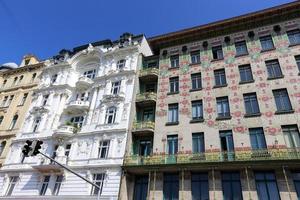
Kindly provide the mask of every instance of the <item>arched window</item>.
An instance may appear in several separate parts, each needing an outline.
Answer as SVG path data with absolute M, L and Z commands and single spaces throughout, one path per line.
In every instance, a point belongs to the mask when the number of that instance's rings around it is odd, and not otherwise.
M 19 83 L 21 83 L 21 81 L 22 81 L 24 76 L 22 74 L 19 79 Z
M 4 118 L 4 116 L 0 116 L 0 125 L 1 125 Z
M 2 141 L 0 144 L 0 157 L 3 152 L 6 145 L 6 141 Z
M 38 129 L 41 121 L 41 117 L 36 117 L 34 120 L 32 128 L 32 132 L 36 132 Z
M 6 78 L 3 82 L 2 86 L 5 87 L 7 82 Z
M 118 61 L 117 64 L 117 69 L 123 69 L 125 67 L 126 61 L 125 59 L 122 59 Z
M 16 85 L 18 80 L 18 77 L 15 77 L 13 83 L 13 85 Z
M 106 112 L 105 121 L 106 124 L 111 124 L 115 123 L 116 113 L 117 108 L 114 106 L 110 106 L 112 107 L 107 108 Z
M 15 115 L 14 116 L 10 125 L 9 129 L 11 130 L 15 128 L 16 123 L 18 119 L 18 115 L 17 114 Z
M 36 77 L 37 74 L 35 73 L 33 73 L 31 81 L 32 83 Z

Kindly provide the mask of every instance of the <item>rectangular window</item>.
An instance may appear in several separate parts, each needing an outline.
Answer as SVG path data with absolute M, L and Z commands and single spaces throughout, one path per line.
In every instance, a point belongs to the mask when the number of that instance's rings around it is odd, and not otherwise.
M 253 76 L 250 64 L 246 64 L 248 65 L 243 65 L 239 66 L 240 81 L 241 83 L 245 83 L 253 81 Z
M 221 131 L 219 132 L 220 138 L 221 148 L 222 152 L 233 152 L 234 150 L 234 144 L 233 140 L 232 131 L 230 130 L 226 130 L 228 131 Z
M 173 78 L 169 78 L 170 89 L 170 93 L 175 93 L 179 92 L 179 77 L 171 77 Z
M 275 174 L 272 172 L 255 172 L 255 179 L 257 192 L 259 200 L 280 200 L 280 197 L 277 185 Z
M 67 144 L 65 150 L 65 156 L 68 158 L 70 154 L 71 147 L 72 145 L 71 144 Z
M 92 69 L 94 70 L 90 70 L 85 72 L 84 73 L 83 75 L 88 78 L 93 79 L 95 78 L 96 74 L 96 69 Z
M 227 84 L 225 72 L 225 69 L 220 69 L 218 70 L 214 70 L 215 86 L 225 86 Z
M 217 105 L 217 110 L 218 118 L 229 117 L 230 117 L 230 109 L 229 104 L 228 97 L 218 97 L 217 99 L 216 97 Z
M 163 199 L 166 200 L 178 200 L 179 198 L 179 178 L 178 174 L 164 174 L 163 189 Z
M 105 141 L 100 141 L 98 151 L 98 158 L 104 159 L 108 157 L 110 142 L 109 140 L 103 140 Z
M 117 95 L 118 93 L 119 95 L 121 85 L 121 81 L 115 81 L 117 82 L 112 82 L 111 94 Z
M 298 56 L 295 56 L 296 63 L 299 71 L 300 71 L 300 55 L 296 55 Z
M 273 42 L 272 37 L 273 36 L 270 35 L 261 37 L 260 36 L 260 40 L 262 51 L 265 51 L 274 49 L 274 45 Z
M 171 68 L 175 68 L 179 67 L 179 55 L 174 55 L 170 57 L 171 67 Z
M 168 113 L 168 122 L 173 123 L 178 123 L 179 119 L 178 118 L 178 103 L 174 104 L 169 104 Z
M 216 60 L 223 59 L 223 55 L 222 46 L 221 45 L 219 46 L 212 47 L 212 49 L 213 59 Z
M 238 172 L 223 172 L 222 175 L 222 186 L 223 196 L 223 200 L 241 200 L 243 199 L 242 194 L 242 189 L 240 179 L 240 173 Z
M 194 51 L 190 53 L 191 58 L 191 62 L 192 64 L 196 64 L 200 63 L 200 51 Z
M 34 120 L 32 128 L 32 132 L 36 132 L 38 129 L 41 121 L 41 117 L 36 117 Z
M 257 98 L 256 93 L 249 93 L 247 94 L 243 94 L 245 107 L 246 115 L 251 115 L 260 113 L 260 111 Z
M 292 30 L 287 32 L 288 37 L 289 39 L 290 45 L 295 45 L 300 44 L 300 30 L 298 29 L 294 30 Z
M 154 121 L 154 109 L 152 108 L 146 108 L 143 110 L 142 121 Z
M 277 112 L 281 112 L 290 111 L 292 110 L 292 108 L 288 94 L 287 90 L 285 89 L 279 89 L 277 90 L 273 90 L 273 93 L 277 109 Z
M 279 78 L 283 77 L 283 76 L 280 65 L 278 61 L 279 60 L 270 60 L 272 61 L 267 61 L 265 62 L 267 69 L 268 75 L 268 79 Z
M 56 176 L 56 178 L 54 188 L 52 192 L 52 196 L 53 195 L 57 196 L 59 193 L 61 186 L 61 185 L 63 181 L 63 177 L 64 179 L 63 175 L 60 175 Z
M 50 176 L 48 175 L 46 176 L 44 176 L 42 184 L 40 190 L 39 195 L 44 196 L 46 194 L 48 186 L 50 180 Z
M 250 128 L 249 131 L 250 139 L 252 150 L 260 150 L 267 149 L 267 147 L 264 133 L 263 128 Z
M 116 119 L 116 116 L 117 108 L 113 106 L 112 106 L 108 108 L 107 107 L 105 118 L 105 123 L 108 124 L 114 124 Z
M 201 89 L 202 88 L 201 73 L 194 73 L 196 74 L 191 74 L 192 87 L 192 91 L 193 90 Z
M 157 68 L 158 66 L 158 62 L 156 61 L 149 61 L 151 62 L 147 62 L 146 67 L 147 68 Z
M 192 119 L 194 120 L 198 120 L 203 119 L 203 107 L 202 100 L 198 100 L 196 101 L 192 101 Z
M 152 142 L 149 140 L 140 140 L 139 143 L 139 155 L 142 156 L 149 156 L 151 154 L 152 150 Z
M 236 42 L 235 44 L 236 52 L 236 56 L 244 55 L 248 54 L 247 45 L 246 46 L 246 41 L 239 41 L 241 42 Z
M 178 150 L 178 135 L 169 135 L 168 137 L 167 135 L 168 149 L 168 154 L 171 155 L 177 154 Z
M 298 127 L 297 125 L 284 125 L 286 126 L 282 126 L 282 130 L 285 142 L 287 147 L 290 148 L 299 148 L 300 146 L 300 136 L 299 132 Z
M 24 93 L 22 98 L 19 104 L 20 105 L 24 105 L 24 104 L 26 101 L 28 94 L 29 93 Z
M 134 196 L 133 200 L 147 200 L 148 188 L 148 176 L 136 176 L 135 179 Z
M 57 74 L 53 74 L 55 75 L 52 75 L 50 83 L 52 84 L 56 83 L 58 75 Z
M 10 95 L 10 97 L 7 103 L 7 107 L 10 106 L 11 102 L 13 101 L 14 95 Z
M 8 96 L 5 96 L 2 102 L 2 107 L 7 107 Z
M 118 61 L 117 64 L 117 69 L 119 69 L 120 70 L 125 68 L 126 64 L 126 60 L 124 59 L 122 59 Z
M 91 195 L 96 195 L 100 194 L 101 196 L 103 185 L 104 180 L 105 178 L 105 174 L 103 173 L 99 173 L 101 174 L 93 174 L 93 183 L 99 186 L 99 188 L 97 188 L 94 186 L 92 186 L 91 193 Z
M 296 191 L 297 195 L 297 198 L 300 199 L 300 172 L 293 172 L 292 175 Z
M 192 136 L 192 140 L 193 144 L 192 142 L 193 153 L 204 153 L 205 151 L 204 135 L 204 133 L 193 133 Z
M 57 145 L 55 145 L 53 149 L 51 157 L 52 159 L 56 159 L 57 154 L 57 150 L 59 146 Z M 50 164 L 54 164 L 54 163 L 51 159 Z
M 9 176 L 9 181 L 8 186 L 6 191 L 5 196 L 11 196 L 16 185 L 19 179 L 19 177 L 17 176 L 11 176 L 10 178 Z
M 192 200 L 208 200 L 209 198 L 209 189 L 208 178 L 208 174 L 206 173 L 192 173 L 191 176 L 191 180 L 192 196 Z

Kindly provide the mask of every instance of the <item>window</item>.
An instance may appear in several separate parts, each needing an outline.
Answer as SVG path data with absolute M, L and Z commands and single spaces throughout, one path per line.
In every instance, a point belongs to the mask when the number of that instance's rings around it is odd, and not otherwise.
M 292 175 L 294 182 L 295 187 L 297 195 L 297 198 L 300 199 L 300 172 L 293 172 Z
M 179 92 L 179 77 L 171 77 L 173 78 L 169 78 L 170 89 L 170 93 L 175 93 Z
M 250 128 L 249 131 L 250 139 L 252 150 L 258 150 L 267 149 L 267 147 L 264 133 L 263 128 Z
M 178 150 L 178 136 L 176 135 L 169 135 L 168 137 L 167 135 L 168 149 L 168 154 L 171 155 L 177 154 Z
M 92 69 L 94 70 L 91 70 L 84 72 L 84 76 L 91 79 L 94 79 L 96 75 L 96 69 Z
M 154 121 L 154 109 L 152 108 L 146 108 L 143 110 L 142 121 Z
M 191 63 L 194 64 L 200 63 L 200 51 L 194 51 L 190 53 L 191 59 Z
M 115 81 L 117 82 L 112 82 L 111 94 L 117 95 L 117 93 L 118 95 L 120 91 L 121 81 Z
M 270 35 L 261 37 L 260 36 L 260 40 L 262 51 L 265 51 L 274 49 L 274 45 L 273 42 L 272 37 L 273 36 Z
M 4 116 L 0 116 L 0 125 L 1 125 L 4 118 Z
M 246 115 L 251 115 L 260 113 L 260 111 L 257 99 L 256 93 L 249 93 L 247 94 L 243 94 L 245 107 Z
M 12 85 L 16 85 L 18 81 L 18 77 L 15 77 Z
M 22 74 L 19 79 L 19 83 L 21 83 L 23 79 L 24 76 Z
M 213 59 L 216 60 L 223 59 L 223 55 L 222 46 L 221 45 L 219 46 L 212 47 L 212 49 Z
M 105 123 L 107 124 L 111 124 L 115 123 L 116 114 L 117 108 L 113 106 L 111 107 L 110 107 L 106 110 Z
M 52 84 L 56 83 L 58 75 L 57 74 L 53 74 L 55 75 L 52 75 L 51 80 L 51 84 Z
M 300 138 L 299 131 L 297 125 L 284 125 L 286 126 L 282 126 L 282 130 L 285 142 L 287 147 L 290 148 L 299 148 L 300 146 Z
M 246 64 L 248 65 L 243 65 L 239 66 L 240 80 L 241 83 L 244 83 L 253 81 L 253 77 L 251 68 L 250 64 Z
M 103 159 L 108 157 L 110 142 L 109 140 L 103 140 L 105 141 L 100 141 L 98 151 L 98 158 L 99 158 Z
M 195 74 L 191 74 L 192 87 L 192 91 L 193 90 L 201 89 L 202 88 L 201 73 L 197 73 Z
M 277 109 L 277 112 L 291 111 L 292 109 L 292 108 L 289 98 L 288 93 L 286 89 L 280 89 L 276 90 L 273 90 L 273 94 L 274 96 Z
M 283 76 L 278 60 L 272 60 L 270 61 L 266 61 L 265 63 L 267 68 L 268 74 L 268 79 L 279 78 Z
M 150 84 L 145 84 L 145 92 L 156 92 L 156 84 L 154 83 L 148 83 Z
M 135 179 L 134 196 L 133 200 L 147 200 L 148 188 L 148 176 L 136 176 Z
M 178 123 L 178 103 L 174 104 L 169 104 L 168 109 L 168 122 L 171 123 Z
M 120 70 L 125 68 L 126 60 L 124 59 L 120 60 L 117 62 L 117 69 L 119 69 Z
M 85 92 L 81 93 L 78 93 L 76 96 L 76 100 L 79 101 L 88 101 L 89 99 L 89 92 Z
M 71 144 L 67 144 L 65 150 L 65 156 L 68 157 L 69 157 L 72 144 L 71 146 Z
M 171 67 L 171 68 L 175 68 L 179 67 L 179 55 L 174 55 L 170 57 Z
M 32 83 L 35 79 L 37 74 L 35 73 L 33 73 L 31 80 Z
M 83 124 L 84 118 L 84 116 L 75 116 L 77 117 L 72 117 L 70 121 L 71 121 L 71 123 L 75 126 L 73 127 L 81 128 Z
M 7 107 L 8 96 L 5 96 L 2 102 L 2 107 Z
M 103 186 L 104 178 L 105 178 L 105 174 L 104 173 L 101 173 L 97 174 L 93 174 L 93 183 L 99 186 L 99 188 L 97 188 L 94 186 L 92 186 L 91 193 L 91 195 L 98 195 L 98 192 L 101 196 Z
M 259 200 L 280 200 L 280 198 L 275 175 L 273 172 L 255 172 L 255 179 L 257 192 Z
M 57 154 L 57 150 L 59 146 L 57 145 L 56 144 L 53 148 L 53 151 L 51 157 L 52 159 L 56 159 Z M 54 164 L 54 163 L 51 159 L 50 164 Z
M 2 141 L 0 144 L 0 156 L 1 156 L 4 150 L 6 145 L 6 141 Z
M 296 63 L 299 71 L 300 71 L 300 55 L 296 55 L 298 56 L 295 56 Z
M 13 101 L 14 95 L 10 95 L 10 97 L 7 103 L 7 107 L 10 106 L 11 102 Z
M 2 86 L 5 87 L 7 82 L 6 78 L 3 82 Z
M 18 115 L 14 115 L 14 116 L 11 123 L 9 127 L 9 131 L 10 130 L 14 129 L 18 118 Z
M 56 178 L 54 188 L 52 192 L 52 196 L 53 195 L 57 196 L 59 193 L 61 186 L 61 185 L 63 181 L 64 177 L 63 175 L 60 175 L 56 176 Z
M 217 99 L 216 97 L 217 105 L 217 110 L 218 118 L 229 117 L 230 117 L 230 109 L 228 99 L 228 97 L 218 97 Z
M 156 61 L 149 61 L 151 62 L 147 62 L 146 66 L 148 67 L 146 68 L 157 68 L 158 64 L 158 62 Z
M 236 52 L 236 56 L 244 55 L 248 54 L 247 45 L 246 46 L 246 41 L 239 41 L 241 42 L 236 42 L 235 44 Z
M 242 189 L 240 180 L 240 176 L 239 172 L 223 172 L 222 175 L 222 183 L 223 199 L 226 200 L 230 200 L 234 199 L 237 200 L 241 200 L 243 199 L 242 194 Z
M 48 175 L 46 176 L 44 176 L 43 181 L 41 186 L 39 195 L 44 196 L 46 194 L 48 186 L 50 180 L 50 176 Z
M 32 132 L 36 132 L 37 131 L 41 121 L 41 117 L 36 117 L 34 120 L 32 128 Z
M 163 187 L 163 199 L 166 200 L 178 200 L 179 198 L 179 178 L 178 174 L 164 174 Z
M 230 130 L 226 130 L 228 131 L 221 131 L 219 132 L 220 136 L 220 138 L 221 148 L 222 152 L 233 152 L 234 150 L 234 144 L 233 140 L 232 131 Z
M 203 107 L 202 100 L 198 100 L 196 101 L 192 101 L 192 119 L 194 120 L 198 120 L 203 119 Z
M 47 104 L 47 100 L 48 102 L 49 95 L 47 94 L 48 95 L 43 95 L 42 104 L 42 106 L 46 106 Z
M 19 179 L 19 177 L 17 176 L 13 176 L 9 177 L 9 183 L 6 191 L 5 196 L 11 196 L 13 192 L 14 188 L 16 185 Z
M 23 64 L 28 65 L 30 61 L 30 58 L 26 58 L 28 59 L 25 59 L 25 63 Z
M 19 104 L 20 105 L 24 105 L 24 104 L 26 101 L 28 94 L 29 93 L 24 93 L 22 98 Z
M 192 136 L 192 143 L 193 141 L 192 145 L 193 153 L 204 153 L 205 151 L 204 137 L 204 133 L 193 133 Z
M 208 174 L 206 173 L 192 173 L 191 176 L 191 182 L 192 196 L 192 200 L 208 200 L 209 198 L 209 191 L 208 178 Z
M 152 142 L 149 140 L 140 140 L 139 145 L 139 155 L 142 156 L 149 156 L 151 154 L 152 150 Z
M 226 86 L 227 84 L 225 72 L 225 69 L 221 69 L 217 70 L 214 70 L 215 84 L 215 86 Z
M 289 39 L 290 45 L 295 45 L 300 44 L 300 30 L 298 29 L 294 30 L 292 30 L 287 32 L 288 37 Z

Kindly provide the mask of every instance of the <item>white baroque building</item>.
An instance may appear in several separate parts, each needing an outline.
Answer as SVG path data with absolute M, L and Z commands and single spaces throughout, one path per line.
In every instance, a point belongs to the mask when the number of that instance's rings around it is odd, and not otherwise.
M 131 106 L 133 101 L 136 72 L 141 61 L 142 54 L 146 56 L 151 55 L 151 50 L 143 35 L 136 36 L 126 33 L 121 36 L 120 40 L 113 42 L 106 40 L 75 48 L 71 51 L 62 50 L 59 55 L 45 62 L 46 66 L 42 74 L 39 89 L 35 92 L 29 113 L 21 131 L 13 141 L 10 152 L 0 172 L 0 198 L 15 199 L 97 199 L 98 190 L 78 177 L 64 170 L 60 167 L 41 156 L 29 157 L 24 158 L 21 150 L 26 140 L 33 140 L 38 139 L 43 141 L 42 151 L 61 163 L 66 165 L 88 179 L 101 186 L 100 199 L 118 199 L 121 171 L 125 149 L 127 132 L 129 127 Z

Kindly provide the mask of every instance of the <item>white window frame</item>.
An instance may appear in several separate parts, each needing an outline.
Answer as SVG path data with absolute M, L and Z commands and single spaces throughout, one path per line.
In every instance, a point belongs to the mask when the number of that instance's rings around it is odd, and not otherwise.
M 125 68 L 126 64 L 126 59 L 120 59 L 122 60 L 118 60 L 117 65 L 117 69 L 121 70 Z
M 7 188 L 5 194 L 5 196 L 12 196 L 10 195 L 14 192 L 13 191 L 19 180 L 19 176 L 10 176 L 9 179 Z
M 110 140 L 103 140 L 99 142 L 98 153 L 98 158 L 101 159 L 106 159 L 108 157 L 110 146 Z M 105 153 L 104 157 L 101 157 L 103 151 L 105 151 Z M 104 144 L 105 143 L 107 144 Z
M 116 119 L 117 107 L 113 106 L 109 107 L 108 107 L 106 111 L 105 120 L 105 124 L 114 124 Z M 112 117 L 111 120 L 111 122 L 109 122 L 110 117 Z
M 113 82 L 112 81 L 111 93 L 112 95 L 116 95 L 120 93 L 121 85 L 121 80 Z M 116 93 L 115 91 L 116 89 Z

